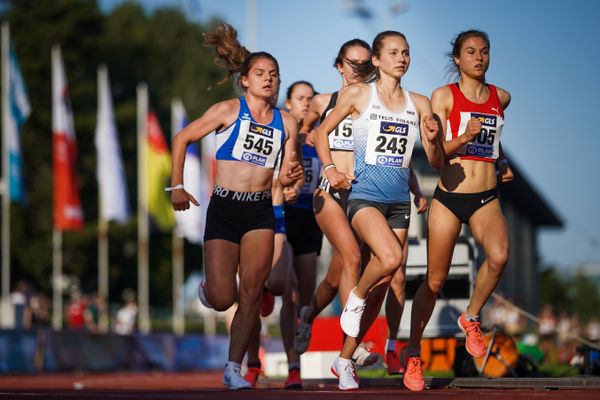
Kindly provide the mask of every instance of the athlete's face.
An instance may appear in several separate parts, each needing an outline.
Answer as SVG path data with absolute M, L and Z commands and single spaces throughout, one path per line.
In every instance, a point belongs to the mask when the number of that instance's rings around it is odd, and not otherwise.
M 476 78 L 483 78 L 488 68 L 490 60 L 489 49 L 487 42 L 483 38 L 477 37 L 472 37 L 467 39 L 466 39 L 461 48 L 459 57 L 454 57 L 454 63 L 458 66 L 460 73 Z
M 298 120 L 302 119 L 308 111 L 309 106 L 310 102 L 314 96 L 314 92 L 312 88 L 304 83 L 295 85 L 291 94 L 290 99 L 285 100 L 285 106 L 292 116 Z
M 399 79 L 405 74 L 409 67 L 410 63 L 410 51 L 408 43 L 402 36 L 392 35 L 382 39 L 382 45 L 379 56 L 373 56 L 372 59 L 373 64 L 383 73 Z
M 343 63 L 337 65 L 337 68 L 344 80 L 344 86 L 354 83 L 358 82 L 360 79 L 356 75 L 353 70 L 350 64 L 347 60 L 349 60 L 354 63 L 359 64 L 364 63 L 368 61 L 371 55 L 369 51 L 365 48 L 361 46 L 349 46 L 346 50 Z
M 270 59 L 265 57 L 261 57 L 256 59 L 250 68 L 246 76 L 241 76 L 240 80 L 243 86 L 247 88 L 247 92 L 259 97 L 265 97 L 272 98 L 277 95 L 279 88 L 279 72 L 275 63 Z

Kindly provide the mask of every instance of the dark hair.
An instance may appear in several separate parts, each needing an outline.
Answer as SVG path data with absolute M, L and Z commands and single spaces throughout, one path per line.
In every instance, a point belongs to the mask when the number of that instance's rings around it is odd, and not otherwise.
M 313 92 L 314 93 L 316 93 L 314 88 L 312 84 L 307 81 L 301 80 L 293 83 L 287 88 L 286 97 L 287 100 L 290 100 L 294 90 L 296 86 L 303 84 L 309 86 Z
M 460 32 L 450 43 L 452 47 L 451 51 L 447 53 L 449 60 L 447 68 L 447 74 L 453 78 L 457 79 L 460 77 L 460 73 L 459 69 L 454 60 L 454 58 L 458 58 L 462 49 L 464 42 L 470 38 L 477 37 L 483 39 L 486 43 L 488 48 L 490 48 L 490 42 L 489 37 L 486 32 L 478 30 L 472 29 L 466 31 Z
M 335 69 L 338 65 L 342 65 L 344 60 L 346 59 L 345 54 L 350 47 L 357 46 L 361 47 L 367 50 L 371 53 L 371 48 L 367 42 L 361 39 L 355 38 L 344 43 L 340 48 L 338 54 L 334 60 L 333 65 Z
M 376 80 L 379 78 L 379 72 L 370 59 L 366 62 L 362 63 L 351 62 L 353 61 L 349 60 L 348 61 L 354 72 L 361 80 L 366 82 Z M 392 36 L 397 36 L 402 38 L 408 42 L 405 35 L 403 33 L 396 31 L 384 31 L 377 34 L 373 41 L 372 48 L 372 55 L 380 58 L 381 51 L 383 44 L 383 40 Z
M 237 31 L 231 25 L 222 22 L 217 24 L 214 31 L 209 33 L 204 34 L 204 44 L 215 48 L 217 55 L 215 59 L 216 64 L 223 66 L 228 70 L 227 76 L 217 83 L 219 85 L 223 83 L 233 76 L 241 77 L 247 75 L 254 62 L 259 58 L 267 58 L 274 62 L 279 72 L 279 65 L 276 59 L 270 54 L 266 52 L 254 52 L 252 53 L 239 43 L 237 36 Z M 246 89 L 237 78 L 237 85 L 244 92 Z

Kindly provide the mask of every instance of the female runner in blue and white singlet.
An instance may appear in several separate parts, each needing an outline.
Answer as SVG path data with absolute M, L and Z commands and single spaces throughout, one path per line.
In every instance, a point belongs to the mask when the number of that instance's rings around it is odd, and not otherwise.
M 249 389 L 250 385 L 240 374 L 240 364 L 247 349 L 249 338 L 258 319 L 259 306 L 264 285 L 271 268 L 274 238 L 274 214 L 271 199 L 271 189 L 275 165 L 278 159 L 282 159 L 279 179 L 284 186 L 292 184 L 302 176 L 302 168 L 295 159 L 295 146 L 297 134 L 297 125 L 293 118 L 274 107 L 272 101 L 279 88 L 279 67 L 275 57 L 265 52 L 251 53 L 237 42 L 237 32 L 231 26 L 223 23 L 217 25 L 215 32 L 205 35 L 205 42 L 215 47 L 217 54 L 229 68 L 229 75 L 239 74 L 238 84 L 245 93 L 242 97 L 217 103 L 208 109 L 204 115 L 190 124 L 175 136 L 173 143 L 172 205 L 175 210 L 184 210 L 199 203 L 183 187 L 183 169 L 186 146 L 217 130 L 217 143 L 215 188 L 208 207 L 204 248 L 206 280 L 198 292 L 203 303 L 220 311 L 226 310 L 238 299 L 239 305 L 232 322 L 228 362 L 225 367 L 223 383 L 232 389 Z M 239 266 L 239 292 L 236 281 Z
M 387 283 L 403 264 L 403 248 L 406 244 L 407 222 L 410 217 L 409 178 L 409 164 L 416 136 L 421 136 L 423 147 L 432 166 L 439 168 L 442 161 L 442 154 L 438 141 L 439 126 L 433 118 L 429 101 L 426 97 L 407 91 L 400 86 L 401 79 L 409 67 L 410 57 L 409 46 L 403 34 L 393 31 L 386 31 L 377 35 L 373 42 L 371 63 L 356 66 L 360 76 L 372 79 L 371 83 L 351 85 L 340 92 L 337 104 L 315 133 L 317 149 L 323 165 L 323 169 L 332 187 L 339 189 L 352 188 L 349 199 L 348 214 L 352 227 L 358 236 L 372 250 L 372 256 L 356 287 L 350 292 L 340 321 L 344 332 L 348 335 L 339 357 L 332 366 L 332 372 L 338 376 L 340 390 L 358 389 L 358 381 L 351 358 L 361 338 L 370 326 L 360 323 L 366 306 L 372 291 L 381 283 Z M 354 179 L 351 183 L 346 174 L 339 172 L 332 160 L 327 135 L 348 115 L 352 116 L 353 124 L 355 162 Z M 381 285 L 385 291 L 388 285 Z

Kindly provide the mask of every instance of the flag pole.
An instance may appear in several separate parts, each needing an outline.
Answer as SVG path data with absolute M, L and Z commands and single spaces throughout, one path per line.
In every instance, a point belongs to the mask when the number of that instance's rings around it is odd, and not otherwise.
M 138 128 L 137 137 L 137 156 L 138 184 L 137 188 L 138 194 L 138 294 L 139 328 L 140 332 L 146 334 L 150 332 L 149 304 L 149 237 L 148 206 L 146 152 L 148 129 L 148 91 L 146 83 L 139 83 L 137 89 L 137 124 Z
M 1 54 L 2 73 L 1 77 L 2 87 L 2 183 L 2 225 L 1 229 L 2 233 L 2 279 L 0 303 L 0 326 L 3 328 L 8 328 L 12 326 L 14 317 L 10 303 L 10 185 L 8 148 L 9 150 L 9 84 L 10 80 L 9 71 L 9 62 L 8 58 L 9 50 L 9 36 L 10 34 L 8 22 L 3 22 L 1 29 Z
M 109 299 L 109 225 L 102 211 L 102 192 L 103 186 L 98 182 L 98 275 L 98 295 L 101 300 L 106 302 L 107 305 L 110 304 Z M 102 92 L 106 86 L 102 82 L 108 82 L 108 74 L 106 65 L 102 65 L 98 67 L 98 108 L 103 106 L 102 100 L 103 96 L 109 95 Z M 99 332 L 107 333 L 109 326 L 109 321 L 106 309 L 101 309 L 99 317 Z
M 52 243 L 53 253 L 52 286 L 53 291 L 52 302 L 53 306 L 52 321 L 52 325 L 53 329 L 58 330 L 62 329 L 63 324 L 62 295 L 62 243 L 62 231 L 54 226 L 53 231 Z M 51 50 L 52 60 L 52 68 L 56 68 L 59 62 L 61 56 L 60 52 L 60 48 L 58 45 L 54 45 Z M 58 83 L 54 77 L 55 73 L 53 72 L 52 84 L 57 85 Z M 53 185 L 57 185 L 55 181 Z
M 183 335 L 185 332 L 185 323 L 183 298 L 184 268 L 184 239 L 176 223 L 175 225 L 172 234 L 172 274 L 173 316 L 172 318 L 173 330 L 176 335 Z M 173 99 L 171 103 L 171 130 L 172 138 L 177 134 L 182 127 L 178 125 L 175 116 L 177 107 L 182 108 L 182 103 L 180 99 Z

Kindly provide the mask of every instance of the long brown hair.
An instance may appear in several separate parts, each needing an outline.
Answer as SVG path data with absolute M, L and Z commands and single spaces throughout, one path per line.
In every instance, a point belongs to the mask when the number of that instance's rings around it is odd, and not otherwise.
M 359 77 L 361 81 L 366 82 L 374 81 L 379 79 L 379 69 L 373 65 L 370 58 L 367 62 L 361 63 L 356 63 L 349 60 L 348 61 L 353 70 L 354 74 Z M 380 57 L 384 39 L 393 36 L 397 36 L 402 38 L 408 42 L 405 35 L 403 33 L 396 31 L 383 31 L 376 35 L 373 41 L 372 48 L 372 56 Z
M 217 55 L 215 59 L 215 63 L 227 69 L 227 76 L 217 83 L 218 86 L 232 77 L 237 78 L 236 83 L 241 90 L 245 92 L 246 88 L 241 83 L 239 77 L 247 75 L 254 62 L 259 58 L 265 58 L 269 59 L 275 63 L 278 73 L 279 71 L 279 65 L 276 59 L 270 54 L 266 52 L 251 52 L 239 43 L 237 36 L 237 31 L 229 24 L 222 22 L 217 24 L 214 31 L 204 34 L 204 45 L 214 47 Z
M 449 59 L 447 69 L 447 75 L 454 80 L 460 79 L 460 72 L 459 68 L 454 59 L 459 57 L 463 46 L 465 41 L 470 38 L 475 37 L 481 38 L 485 41 L 489 50 L 490 47 L 490 42 L 489 37 L 486 32 L 474 29 L 461 32 L 450 42 L 452 50 L 446 54 Z

